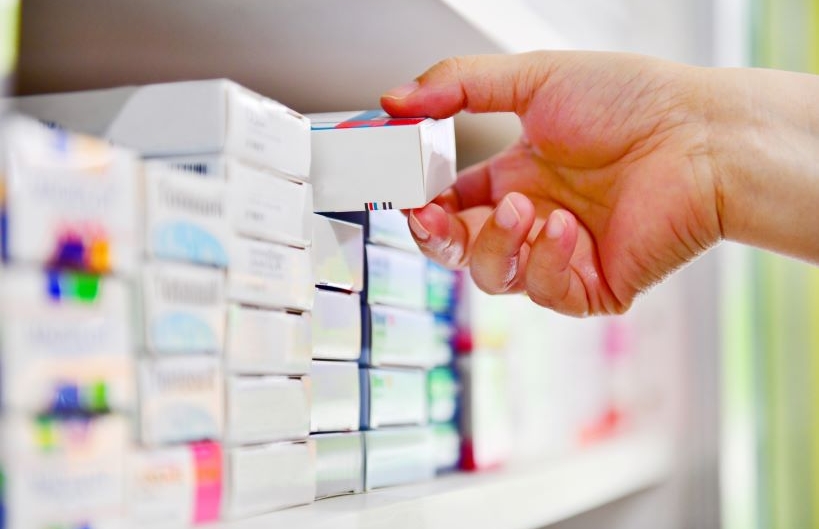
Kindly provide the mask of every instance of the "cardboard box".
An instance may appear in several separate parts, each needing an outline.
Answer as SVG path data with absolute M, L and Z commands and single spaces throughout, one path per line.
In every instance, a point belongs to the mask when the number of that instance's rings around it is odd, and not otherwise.
M 203 440 L 217 440 L 222 436 L 224 408 L 222 370 L 218 358 L 205 356 L 169 357 L 141 361 L 139 367 L 140 413 L 140 441 L 147 446 L 154 446 L 184 443 Z
M 135 272 L 141 251 L 141 227 L 139 217 L 138 159 L 132 151 L 116 148 L 96 139 L 49 129 L 31 120 L 20 118 L 6 119 L 0 128 L 0 187 L 5 187 L 5 192 L 0 192 L 0 203 L 5 194 L 4 210 L 6 223 L 2 244 L 4 258 L 21 263 L 75 269 L 98 273 L 114 272 L 128 274 Z
M 432 367 L 440 355 L 437 351 L 435 317 L 431 312 L 401 309 L 384 305 L 366 305 L 362 307 L 363 334 L 364 338 L 361 358 L 362 364 L 373 366 L 393 366 Z
M 176 169 L 163 162 L 149 161 L 144 166 L 144 179 L 146 194 L 146 245 L 147 255 L 152 258 L 224 267 L 228 266 L 229 227 L 227 221 L 227 185 L 224 181 L 204 179 Z
M 421 255 L 385 247 L 367 244 L 366 249 L 367 276 L 366 291 L 366 299 L 368 304 L 382 304 L 412 309 L 423 310 L 427 303 L 426 259 Z
M 462 389 L 462 405 L 460 417 L 460 428 L 463 438 L 461 464 L 465 470 L 480 470 L 498 467 L 509 459 L 511 451 L 511 430 L 510 419 L 512 410 L 509 398 L 510 390 L 508 386 L 504 356 L 496 351 L 478 350 L 468 355 L 460 356 L 457 361 L 457 367 Z
M 364 488 L 364 455 L 363 434 L 359 432 L 346 432 L 342 433 L 327 433 L 311 435 L 311 440 L 315 443 L 316 451 L 316 499 L 363 492 Z
M 393 119 L 379 110 L 362 112 L 339 112 L 309 115 L 312 123 L 312 177 L 316 211 L 352 211 L 373 209 L 414 208 L 423 206 L 455 182 L 455 138 L 452 118 L 441 120 L 423 118 Z
M 375 368 L 365 368 L 360 370 L 361 386 L 361 429 L 374 429 L 386 426 L 413 425 L 425 425 L 428 419 L 428 410 L 425 372 L 419 369 Z
M 264 308 L 277 308 L 301 310 L 308 310 L 312 308 L 314 293 L 311 258 L 309 249 L 301 249 L 233 236 L 231 244 L 230 266 L 227 277 L 228 298 L 232 301 Z
M 293 378 L 273 376 L 229 376 L 226 383 L 226 422 L 225 435 L 226 443 L 231 445 L 251 444 L 278 441 L 305 439 L 309 434 L 311 417 L 310 383 L 307 378 Z
M 312 251 L 314 276 L 316 285 L 336 288 L 351 291 L 359 292 L 363 289 L 364 263 L 364 241 L 362 228 L 358 225 L 314 214 L 313 227 L 313 246 Z
M 304 375 L 309 373 L 311 356 L 311 313 L 295 313 L 273 310 L 261 309 L 232 304 L 228 310 L 228 334 L 225 360 L 226 368 L 229 372 L 237 374 L 259 374 Z
M 226 310 L 224 291 L 224 272 L 216 269 L 171 263 L 154 262 L 146 264 L 143 270 L 142 294 L 144 303 L 144 325 L 146 350 L 156 355 L 201 353 L 221 355 L 224 349 Z
M 428 259 L 427 264 L 427 309 L 438 314 L 453 315 L 455 310 L 455 305 L 457 301 L 457 287 L 458 285 L 457 272 L 446 268 Z
M 312 356 L 316 359 L 358 361 L 362 347 L 362 316 L 360 308 L 360 295 L 356 293 L 350 293 L 324 290 L 318 289 L 315 294 L 314 304 L 312 314 L 312 327 L 313 345 Z
M 384 487 L 417 482 L 430 479 L 435 476 L 436 464 L 433 441 L 428 427 L 405 427 L 363 432 L 365 439 L 365 491 Z
M 432 438 L 436 469 L 438 473 L 454 470 L 459 467 L 461 447 L 461 439 L 457 428 L 454 423 L 444 423 L 440 424 L 434 424 L 429 426 Z
M 455 420 L 458 407 L 458 403 L 459 387 L 456 375 L 453 369 L 449 367 L 438 367 L 427 372 L 427 388 L 429 408 L 429 421 L 435 423 L 447 423 Z
M 116 144 L 132 148 L 147 157 L 224 153 L 305 180 L 310 173 L 311 145 L 309 120 L 279 103 L 252 92 L 231 81 L 217 79 L 178 82 L 60 94 L 20 97 L 12 101 L 13 106 L 22 112 L 69 129 L 105 138 Z
M 187 445 L 149 450 L 145 449 L 134 450 L 129 454 L 127 491 L 129 519 L 135 528 L 172 529 L 218 521 L 220 517 L 222 494 L 222 449 L 218 443 L 202 442 Z
M 10 529 L 25 529 L 49 527 L 121 527 L 125 521 L 125 461 L 130 431 L 128 422 L 123 416 L 107 415 L 90 419 L 86 417 L 58 418 L 44 416 L 33 418 L 17 414 L 5 414 L 0 432 L 2 439 L 4 527 Z
M 316 490 L 316 461 L 315 446 L 311 440 L 303 442 L 289 443 L 278 443 L 236 448 L 227 451 L 226 492 L 226 501 L 224 509 L 224 517 L 230 519 L 269 512 L 289 507 L 313 502 Z
M 399 210 L 376 210 L 372 211 L 330 212 L 323 214 L 329 217 L 363 226 L 365 242 L 383 246 L 387 246 L 415 253 L 421 253 L 413 238 L 409 229 L 407 217 Z
M 183 171 L 203 177 L 227 182 L 227 209 L 230 227 L 234 233 L 247 237 L 299 247 L 310 246 L 312 237 L 313 205 L 312 185 L 289 179 L 278 173 L 247 164 L 233 157 L 212 155 L 162 158 L 169 164 Z
M 131 411 L 135 404 L 133 346 L 130 331 L 131 313 L 130 294 L 124 282 L 115 278 L 72 272 L 44 272 L 27 268 L 8 267 L 0 269 L 0 351 L 3 365 L 0 371 L 3 405 L 4 409 L 37 413 L 46 411 L 61 412 L 120 410 Z
M 311 367 L 310 385 L 312 405 L 310 427 L 311 432 L 326 432 L 353 431 L 358 429 L 360 421 L 360 397 L 358 364 L 350 362 L 313 361 Z

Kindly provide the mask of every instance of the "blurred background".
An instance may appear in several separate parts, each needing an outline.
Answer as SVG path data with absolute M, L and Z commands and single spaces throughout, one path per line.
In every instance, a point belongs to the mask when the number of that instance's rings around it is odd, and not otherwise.
M 655 485 L 560 523 L 554 527 L 782 529 L 819 528 L 819 269 L 802 263 L 725 243 L 644 296 L 626 317 L 579 321 L 554 315 L 520 298 L 489 298 L 471 288 L 465 324 L 471 332 L 472 373 L 489 373 L 470 389 L 491 413 L 471 434 L 486 447 L 484 463 L 558 455 L 627 430 L 661 432 L 671 443 L 670 469 Z M 223 2 L 216 0 L 145 1 L 75 0 L 70 2 L 43 0 L 0 0 L 0 71 L 6 92 L 27 94 L 196 78 L 228 77 L 302 112 L 374 107 L 382 90 L 405 82 L 445 56 L 468 53 L 513 52 L 544 48 L 573 48 L 633 51 L 700 65 L 768 67 L 819 73 L 819 0 L 506 0 L 500 3 L 457 0 L 382 1 L 262 0 Z M 513 116 L 462 116 L 457 123 L 459 165 L 482 159 L 514 139 L 519 125 Z M 566 486 L 584 487 L 581 480 Z

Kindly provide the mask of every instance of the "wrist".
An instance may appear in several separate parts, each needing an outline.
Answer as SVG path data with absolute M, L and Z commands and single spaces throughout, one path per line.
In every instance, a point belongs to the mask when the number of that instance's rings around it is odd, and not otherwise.
M 754 69 L 711 70 L 706 82 L 708 90 L 706 110 L 709 144 L 711 148 L 717 213 L 723 238 L 729 239 L 812 260 L 819 260 L 819 240 L 807 226 L 816 226 L 819 221 L 819 118 L 814 102 L 819 94 L 819 79 L 810 75 Z

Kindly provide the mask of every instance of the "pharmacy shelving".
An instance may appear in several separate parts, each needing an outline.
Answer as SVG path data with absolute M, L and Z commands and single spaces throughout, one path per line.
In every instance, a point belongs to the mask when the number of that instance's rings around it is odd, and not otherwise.
M 537 12 L 523 0 L 472 3 L 462 0 L 416 0 L 412 2 L 369 0 L 342 2 L 330 0 L 249 0 L 226 2 L 220 0 L 140 1 L 78 0 L 70 2 L 27 0 L 23 9 L 18 84 L 20 92 L 27 94 L 192 79 L 226 77 L 302 112 L 365 109 L 376 107 L 382 91 L 407 81 L 447 56 L 567 47 L 567 39 L 557 33 L 543 12 Z M 518 121 L 510 116 L 470 116 L 459 120 L 459 158 L 468 164 L 502 148 L 518 135 Z
M 605 441 L 559 459 L 511 466 L 505 469 L 477 474 L 455 474 L 421 484 L 377 490 L 362 494 L 322 500 L 314 504 L 238 521 L 218 524 L 214 529 L 266 529 L 272 527 L 297 527 L 301 529 L 364 529 L 388 527 L 392 529 L 449 529 L 453 527 L 468 527 L 474 529 L 530 529 L 558 522 L 661 483 L 667 479 L 671 471 L 672 448 L 668 435 L 656 432 L 635 432 Z

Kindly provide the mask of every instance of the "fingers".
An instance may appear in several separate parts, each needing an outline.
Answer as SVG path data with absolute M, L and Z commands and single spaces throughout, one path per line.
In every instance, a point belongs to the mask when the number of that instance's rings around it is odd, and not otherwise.
M 478 287 L 491 294 L 525 291 L 533 302 L 568 315 L 583 316 L 594 313 L 622 313 L 629 306 L 618 301 L 598 270 L 593 243 L 571 212 L 561 209 L 553 210 L 536 237 L 529 243 L 529 234 L 538 223 L 534 205 L 526 196 L 519 193 L 511 193 L 502 199 L 497 208 L 479 207 L 451 214 L 435 203 L 410 212 L 408 222 L 416 242 L 427 257 L 449 268 L 458 268 L 469 265 L 471 274 Z
M 477 286 L 487 293 L 496 294 L 517 290 L 526 268 L 526 256 L 529 246 L 524 244 L 535 219 L 535 208 L 531 201 L 525 196 L 519 193 L 510 193 L 503 199 L 490 217 L 486 221 L 471 249 L 470 266 L 471 275 Z
M 527 294 L 535 303 L 569 315 L 586 316 L 590 311 L 586 287 L 580 277 L 572 266 L 572 259 L 575 254 L 578 242 L 579 228 L 577 220 L 572 214 L 565 210 L 557 209 L 551 213 L 545 225 L 532 245 L 525 274 L 525 286 Z
M 522 113 L 534 91 L 546 80 L 549 69 L 545 53 L 514 55 L 491 55 L 455 57 L 439 62 L 413 82 L 386 92 L 381 98 L 382 107 L 391 115 L 400 117 L 423 116 L 442 118 L 451 116 L 462 110 L 473 112 L 513 112 Z
M 432 203 L 424 207 L 410 211 L 408 222 L 413 236 L 419 247 L 426 256 L 444 266 L 453 269 L 465 266 L 469 258 L 469 251 L 480 229 L 491 211 L 491 208 L 475 208 L 455 214 L 449 214 L 439 205 Z

